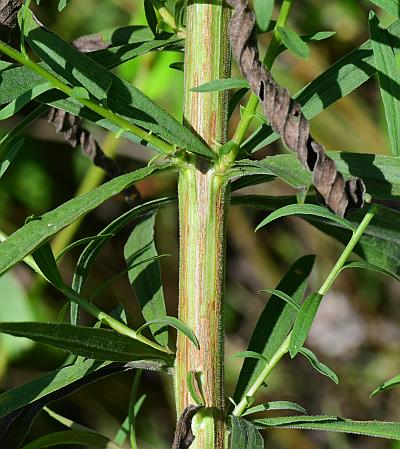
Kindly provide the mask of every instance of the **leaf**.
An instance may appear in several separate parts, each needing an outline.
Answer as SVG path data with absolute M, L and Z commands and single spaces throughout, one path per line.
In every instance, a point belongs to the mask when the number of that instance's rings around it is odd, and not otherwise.
M 293 410 L 301 412 L 299 413 L 307 414 L 307 411 L 301 406 L 295 403 L 287 401 L 272 401 L 274 402 L 269 402 L 257 405 L 246 410 L 241 416 L 245 416 L 251 414 L 267 411 L 276 410 Z
M 53 210 L 24 225 L 6 239 L 0 246 L 0 275 L 6 271 L 29 254 L 59 231 L 80 217 L 86 214 L 97 207 L 109 198 L 119 193 L 137 181 L 157 172 L 167 170 L 172 168 L 172 164 L 162 164 L 164 165 L 151 166 L 120 176 L 94 189 L 88 193 L 70 200 Z
M 312 33 L 309 34 L 300 36 L 300 39 L 305 42 L 321 41 L 324 40 L 328 39 L 336 34 L 336 32 L 334 31 L 322 31 L 318 32 Z M 277 51 L 277 55 L 281 54 L 281 53 L 287 49 L 286 45 L 281 45 Z
M 40 449 L 48 447 L 63 445 L 79 445 L 88 446 L 101 449 L 119 449 L 121 448 L 108 438 L 95 432 L 70 430 L 66 431 L 61 431 L 48 434 L 33 441 L 23 447 L 22 449 Z
M 154 240 L 154 232 L 155 220 L 157 211 L 153 211 L 136 224 L 125 245 L 124 250 L 124 254 L 127 265 L 130 266 L 134 262 L 135 266 L 128 271 L 129 280 L 133 290 L 140 305 L 145 321 L 162 318 L 166 316 L 166 310 L 162 285 L 160 267 L 158 256 Z M 150 326 L 151 333 L 159 344 L 166 346 L 168 343 L 168 330 L 157 323 Z M 143 263 L 139 263 L 151 258 L 154 260 Z
M 255 228 L 257 232 L 261 227 L 265 226 L 275 220 L 279 218 L 291 215 L 313 215 L 326 218 L 327 219 L 335 222 L 350 230 L 354 230 L 350 222 L 342 218 L 331 212 L 327 208 L 311 204 L 305 204 L 301 205 L 295 204 L 285 206 L 273 212 L 267 217 Z
M 32 256 L 37 265 L 50 283 L 59 288 L 63 287 L 64 283 L 60 274 L 49 242 L 45 242 L 37 249 L 32 254 Z
M 294 324 L 290 341 L 289 352 L 292 358 L 299 352 L 303 345 L 310 329 L 320 304 L 323 297 L 320 293 L 316 292 L 312 292 L 306 299 L 304 303 L 303 303 L 297 316 Z
M 400 281 L 400 276 L 397 276 L 396 274 L 389 271 L 384 268 L 378 266 L 370 263 L 358 261 L 354 262 L 350 262 L 344 265 L 341 271 L 345 269 L 354 268 L 369 270 L 371 270 L 379 273 L 386 276 L 389 276 L 398 281 Z
M 400 424 L 391 422 L 369 421 L 358 421 L 332 416 L 292 416 L 288 417 L 266 418 L 254 420 L 253 423 L 257 426 L 265 428 L 270 427 L 279 427 L 295 429 L 316 430 L 323 430 L 370 436 L 393 439 L 400 440 Z
M 400 375 L 396 375 L 382 384 L 371 393 L 370 398 L 374 397 L 374 396 L 383 392 L 398 385 L 400 385 Z
M 254 425 L 248 421 L 244 419 L 231 415 L 231 426 L 230 449 L 264 449 L 264 442 L 262 437 L 260 433 Z
M 89 99 L 90 97 L 88 91 L 83 87 L 74 87 L 72 90 L 71 95 L 73 98 L 80 99 Z
M 152 3 L 150 0 L 144 0 L 144 8 L 146 20 L 149 27 L 152 31 L 155 36 L 157 33 L 158 20 Z
M 62 258 L 69 252 L 73 249 L 79 246 L 84 245 L 91 242 L 92 241 L 104 239 L 111 238 L 115 235 L 113 234 L 105 234 L 103 235 L 96 235 L 82 238 L 75 241 L 64 247 L 56 257 L 56 261 L 58 261 Z
M 370 0 L 370 1 L 378 6 L 388 13 L 397 18 L 399 18 L 400 16 L 400 9 L 399 7 L 398 0 Z
M 261 32 L 265 32 L 268 28 L 273 13 L 274 5 L 274 0 L 254 0 L 254 11 L 256 15 L 256 21 L 259 28 Z
M 167 197 L 147 202 L 137 206 L 114 220 L 103 229 L 98 235 L 101 239 L 94 240 L 89 243 L 82 252 L 77 263 L 72 283 L 72 289 L 79 294 L 83 293 L 86 282 L 92 266 L 100 252 L 110 240 L 112 236 L 121 230 L 129 223 L 137 217 L 156 209 L 175 200 L 175 198 Z M 75 304 L 71 304 L 71 323 L 76 325 L 78 317 L 78 308 Z
M 333 370 L 332 370 L 326 365 L 319 361 L 315 354 L 310 350 L 304 347 L 303 347 L 299 349 L 299 353 L 306 357 L 314 368 L 319 372 L 324 375 L 330 378 L 335 384 L 339 384 L 339 380 L 336 374 Z
M 24 92 L 14 100 L 2 109 L 0 111 L 0 120 L 4 120 L 11 117 L 23 108 L 27 104 L 32 100 L 36 98 L 45 92 L 54 89 L 50 82 L 45 81 L 40 84 L 34 86 L 30 89 Z
M 253 358 L 264 361 L 264 362 L 268 362 L 268 361 L 264 355 L 256 352 L 254 351 L 245 351 L 241 352 L 238 352 L 232 355 L 231 358 Z
M 370 36 L 371 36 L 375 65 L 377 69 L 381 95 L 384 106 L 386 121 L 388 129 L 392 152 L 396 156 L 400 156 L 400 133 L 398 125 L 400 118 L 400 75 L 398 66 L 396 62 L 394 46 L 392 42 L 395 38 L 397 43 L 399 34 L 393 37 L 387 30 L 381 29 L 378 17 L 371 11 L 369 17 Z
M 378 210 L 373 219 L 364 232 L 353 251 L 370 264 L 381 268 L 395 276 L 400 276 L 400 212 L 395 210 L 379 206 Z M 231 198 L 231 204 L 253 207 L 264 210 L 272 210 L 296 201 L 296 197 L 273 197 L 253 195 L 246 196 L 237 196 Z M 304 216 L 305 219 L 318 229 L 336 239 L 346 246 L 352 234 L 348 229 L 338 224 L 316 216 Z M 359 225 L 365 214 L 364 210 L 354 212 L 348 217 L 355 228 Z M 307 201 L 311 201 L 310 196 Z
M 205 83 L 199 86 L 191 88 L 191 91 L 196 92 L 213 92 L 227 90 L 232 89 L 249 88 L 249 85 L 246 79 L 242 79 L 226 78 L 224 79 L 220 79 Z
M 275 177 L 271 175 L 267 175 L 261 174 L 259 175 L 248 175 L 242 176 L 232 182 L 231 183 L 231 190 L 232 192 L 250 186 L 265 183 L 275 179 Z
M 24 142 L 24 139 L 20 139 L 11 145 L 4 157 L 3 156 L 0 160 L 0 179 L 4 175 L 13 160 L 17 155 L 22 147 Z
M 267 360 L 271 359 L 286 338 L 292 326 L 296 316 L 296 312 L 292 306 L 284 302 L 279 298 L 272 296 L 266 305 L 257 323 L 250 340 L 247 350 L 256 352 L 262 354 Z M 277 287 L 277 289 L 284 292 L 290 296 L 295 303 L 300 304 L 306 288 L 306 283 L 314 262 L 314 256 L 304 256 L 294 263 Z M 260 373 L 266 363 L 252 359 L 246 359 L 243 364 L 235 391 L 234 396 L 235 403 L 238 403 L 243 396 L 244 398 L 247 389 L 254 381 Z
M 73 86 L 83 86 L 95 98 L 101 102 L 106 98 L 109 109 L 114 113 L 120 115 L 132 123 L 154 132 L 171 143 L 195 153 L 214 160 L 216 154 L 188 129 L 136 88 L 95 62 L 88 56 L 79 52 L 55 34 L 38 26 L 30 14 L 27 22 L 26 33 L 26 38 L 35 54 L 46 63 L 55 73 Z
M 265 292 L 275 296 L 283 300 L 289 304 L 293 307 L 298 311 L 300 310 L 300 306 L 295 302 L 294 302 L 290 296 L 283 292 L 275 289 L 264 289 L 259 291 L 259 293 Z
M 294 30 L 286 26 L 283 27 L 278 25 L 277 30 L 282 42 L 293 54 L 299 57 L 304 59 L 308 59 L 310 51 L 306 43 L 296 34 Z
M 59 12 L 61 12 L 67 5 L 70 0 L 59 0 L 58 9 Z
M 156 323 L 161 323 L 165 325 L 169 325 L 175 328 L 182 333 L 194 344 L 197 349 L 200 349 L 199 343 L 195 334 L 184 322 L 179 319 L 175 317 L 169 316 L 165 316 L 165 317 L 154 319 L 147 322 L 143 325 L 137 330 L 138 333 L 142 331 L 143 329 Z
M 233 94 L 229 100 L 228 107 L 228 120 L 230 119 L 235 109 L 240 102 L 243 97 L 247 94 L 249 90 L 250 89 L 245 87 L 238 90 L 234 93 Z
M 12 322 L 6 323 L 1 321 L 0 326 L 0 332 L 20 337 L 25 337 L 37 342 L 51 345 L 72 353 L 78 355 L 99 360 L 120 361 L 144 360 L 148 359 L 165 360 L 165 353 L 156 350 L 138 341 L 131 338 L 106 329 L 76 326 L 64 323 Z

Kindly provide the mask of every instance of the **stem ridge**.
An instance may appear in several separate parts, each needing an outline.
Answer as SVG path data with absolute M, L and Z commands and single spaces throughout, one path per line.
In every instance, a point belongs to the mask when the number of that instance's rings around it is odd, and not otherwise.
M 273 130 L 280 135 L 283 142 L 287 148 L 296 153 L 302 165 L 313 173 L 313 184 L 323 202 L 336 214 L 343 217 L 350 210 L 362 207 L 364 202 L 365 185 L 360 178 L 353 178 L 346 181 L 341 173 L 337 169 L 333 160 L 326 155 L 324 147 L 311 136 L 308 122 L 301 111 L 301 106 L 290 97 L 287 89 L 279 86 L 260 60 L 257 45 L 255 26 L 255 15 L 248 7 L 248 0 L 226 0 L 235 10 L 229 25 L 229 37 L 234 56 L 243 75 L 249 83 L 251 88 L 259 98 L 262 103 L 265 115 L 269 121 Z

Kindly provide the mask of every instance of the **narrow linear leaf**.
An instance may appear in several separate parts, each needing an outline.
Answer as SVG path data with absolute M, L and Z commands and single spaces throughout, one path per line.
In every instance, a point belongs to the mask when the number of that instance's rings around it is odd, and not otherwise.
M 93 210 L 109 198 L 119 193 L 125 189 L 130 185 L 154 173 L 167 170 L 172 168 L 172 164 L 164 164 L 155 166 L 147 167 L 118 177 L 92 190 L 91 192 L 70 200 L 57 208 L 41 216 L 36 220 L 30 221 L 20 228 L 6 239 L 0 246 L 0 274 L 2 274 L 62 229 L 67 226 L 78 218 Z
M 307 411 L 303 407 L 298 404 L 292 402 L 286 401 L 273 401 L 257 405 L 246 410 L 241 416 L 245 416 L 251 414 L 268 411 L 277 410 L 294 410 L 299 412 L 303 414 L 307 414 Z
M 155 36 L 157 33 L 157 29 L 158 21 L 152 2 L 149 0 L 144 0 L 144 8 L 146 20 L 149 27 L 152 31 Z
M 305 42 L 316 42 L 328 39 L 336 34 L 336 32 L 334 31 L 319 31 L 321 32 L 317 32 L 304 35 L 300 36 L 300 39 Z M 286 45 L 281 45 L 278 50 L 277 53 L 278 55 L 287 49 Z
M 362 435 L 384 438 L 400 440 L 400 423 L 373 421 L 356 421 L 349 419 L 342 418 L 334 416 L 292 416 L 290 417 L 267 418 L 254 420 L 254 424 L 263 428 L 270 427 L 280 427 L 294 429 L 317 430 L 322 430 Z
M 319 372 L 324 375 L 330 378 L 335 384 L 339 384 L 339 380 L 336 374 L 333 370 L 332 370 L 326 365 L 319 361 L 316 355 L 310 350 L 304 347 L 300 348 L 299 353 L 306 357 L 314 368 Z
M 400 375 L 398 375 L 386 381 L 373 391 L 370 396 L 371 398 L 378 394 L 379 394 L 391 388 L 393 388 L 400 384 Z
M 318 309 L 323 297 L 320 293 L 312 292 L 306 299 L 304 303 L 303 303 L 297 316 L 294 324 L 290 341 L 289 352 L 292 358 L 299 352 L 303 345 L 305 341 L 314 319 Z
M 308 45 L 299 37 L 295 31 L 290 28 L 286 26 L 284 27 L 278 26 L 277 30 L 281 39 L 283 44 L 295 55 L 299 57 L 304 59 L 308 59 L 310 52 Z
M 231 415 L 231 426 L 230 449 L 264 449 L 264 442 L 262 437 L 260 433 L 254 425 L 250 422 L 244 419 Z
M 0 160 L 0 179 L 3 176 L 11 164 L 14 159 L 17 155 L 22 147 L 25 139 L 21 139 L 11 145 L 6 154 Z
M 275 289 L 264 289 L 259 291 L 259 293 L 265 292 L 275 296 L 281 299 L 289 304 L 293 307 L 298 311 L 300 310 L 300 306 L 295 302 L 294 302 L 290 296 L 283 292 Z
M 262 354 L 267 360 L 271 360 L 274 355 L 286 338 L 291 328 L 296 317 L 297 311 L 290 305 L 284 302 L 279 297 L 271 296 L 259 318 L 252 335 L 247 350 Z M 291 297 L 294 302 L 300 304 L 306 288 L 307 283 L 307 279 L 312 269 L 314 261 L 314 256 L 304 256 L 294 263 L 278 285 L 277 290 L 283 291 Z M 265 365 L 264 361 L 253 359 L 245 359 L 239 377 L 234 394 L 233 399 L 237 403 L 244 397 L 248 388 L 260 374 Z
M 274 7 L 274 0 L 254 0 L 254 11 L 256 15 L 256 21 L 259 28 L 261 32 L 265 32 L 268 28 L 272 15 Z
M 224 79 L 220 79 L 205 83 L 199 86 L 191 88 L 191 91 L 196 92 L 213 92 L 227 90 L 232 89 L 249 88 L 248 82 L 244 79 L 239 79 L 228 78 Z
M 383 275 L 391 277 L 396 280 L 400 282 L 400 277 L 386 269 L 370 263 L 362 261 L 357 261 L 355 262 L 350 262 L 344 265 L 341 271 L 345 269 L 357 268 L 360 269 L 371 270 L 379 273 Z
M 106 329 L 76 326 L 64 323 L 11 322 L 7 323 L 0 323 L 0 332 L 20 337 L 25 337 L 37 342 L 51 345 L 80 356 L 101 360 L 116 361 L 127 361 L 152 359 L 165 360 L 165 353 L 156 350 L 138 341 L 131 338 Z
M 198 350 L 200 348 L 198 340 L 194 333 L 184 322 L 179 319 L 175 317 L 170 316 L 166 316 L 161 318 L 151 320 L 147 322 L 143 325 L 136 331 L 139 333 L 145 328 L 153 324 L 158 323 L 171 326 L 175 328 L 180 332 L 184 334 L 195 346 Z
M 50 282 L 56 287 L 61 288 L 64 284 L 60 273 L 57 266 L 53 253 L 49 242 L 45 242 L 37 249 L 31 254 L 35 262 L 41 271 Z
M 22 449 L 39 449 L 62 445 L 81 445 L 101 449 L 119 449 L 121 448 L 108 438 L 95 432 L 69 430 L 71 431 L 60 431 L 43 436 L 24 446 Z
M 264 355 L 256 352 L 254 351 L 241 351 L 243 352 L 238 352 L 232 355 L 231 358 L 252 358 L 264 361 L 264 362 L 268 362 L 268 361 Z
M 397 42 L 400 34 L 394 36 L 387 30 L 380 27 L 380 23 L 378 17 L 371 11 L 369 17 L 369 23 L 372 46 L 380 87 L 380 91 L 384 106 L 386 121 L 388 129 L 392 152 L 396 156 L 400 156 L 400 132 L 398 124 L 400 121 L 400 73 L 398 65 L 396 63 L 396 55 L 393 47 L 398 46 Z
M 157 211 L 153 211 L 137 223 L 134 228 L 124 247 L 124 254 L 127 265 L 130 266 L 134 262 L 134 267 L 128 271 L 129 280 L 133 290 L 140 305 L 145 322 L 166 317 L 166 310 L 161 279 L 161 273 L 158 255 L 154 240 L 154 234 L 155 222 Z M 168 329 L 157 323 L 152 324 L 154 325 L 149 326 L 152 334 L 158 343 L 165 346 L 168 344 Z
M 65 247 L 56 257 L 56 261 L 58 261 L 62 258 L 69 252 L 73 249 L 79 246 L 85 245 L 93 241 L 104 239 L 111 238 L 115 235 L 113 234 L 105 234 L 103 235 L 97 235 L 86 237 L 83 238 L 75 241 Z
M 291 215 L 313 215 L 326 218 L 343 226 L 344 227 L 353 231 L 354 230 L 352 224 L 347 220 L 342 218 L 331 212 L 327 208 L 311 204 L 307 204 L 301 205 L 297 204 L 293 204 L 281 208 L 273 212 L 267 217 L 255 228 L 257 232 L 261 227 L 265 226 L 275 220 L 279 218 Z

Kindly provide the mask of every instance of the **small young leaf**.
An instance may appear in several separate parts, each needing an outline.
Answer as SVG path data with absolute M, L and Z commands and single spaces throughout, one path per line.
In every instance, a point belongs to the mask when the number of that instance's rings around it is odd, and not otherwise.
M 289 351 L 292 358 L 297 354 L 302 347 L 305 341 L 314 319 L 320 304 L 323 297 L 320 293 L 314 292 L 307 297 L 305 301 L 302 305 L 296 319 L 294 324 L 290 341 Z
M 238 352 L 232 355 L 231 358 L 253 358 L 261 360 L 268 363 L 268 361 L 266 357 L 262 354 L 258 353 L 254 351 L 245 351 L 241 352 Z
M 190 394 L 193 401 L 196 405 L 204 405 L 204 401 L 200 396 L 197 390 L 201 390 L 199 389 L 197 380 L 196 375 L 197 374 L 192 371 L 187 372 L 186 380 L 187 386 Z
M 336 384 L 338 384 L 339 380 L 336 374 L 326 365 L 319 361 L 315 354 L 310 350 L 304 347 L 300 348 L 299 353 L 306 357 L 314 368 L 322 374 L 328 377 Z
M 273 212 L 267 217 L 256 227 L 256 232 L 262 227 L 277 219 L 285 216 L 294 215 L 314 215 L 319 217 L 323 217 L 328 219 L 343 226 L 344 227 L 353 231 L 354 229 L 351 223 L 347 220 L 338 216 L 330 211 L 324 207 L 311 204 L 307 204 L 301 205 L 297 204 L 293 204 L 281 208 Z
M 298 411 L 303 414 L 307 414 L 307 411 L 303 407 L 298 404 L 292 402 L 286 401 L 274 401 L 270 402 L 264 403 L 255 406 L 246 410 L 241 416 L 245 416 L 251 414 L 267 411 L 276 410 L 293 410 Z
M 283 292 L 275 289 L 262 289 L 264 290 L 260 290 L 259 293 L 265 292 L 275 296 L 278 297 L 286 302 L 296 309 L 298 311 L 300 310 L 300 306 L 296 303 L 294 302 L 290 296 Z
M 58 9 L 59 12 L 61 12 L 67 5 L 70 0 L 59 0 Z
M 241 100 L 246 94 L 249 90 L 249 88 L 245 87 L 236 91 L 231 97 L 229 101 L 228 108 L 228 120 L 230 119 L 235 109 Z
M 71 97 L 78 99 L 89 99 L 90 97 L 89 92 L 83 87 L 82 87 L 77 86 L 73 88 L 71 93 Z
M 400 385 L 400 375 L 397 375 L 386 381 L 373 391 L 370 396 L 371 398 L 378 394 L 383 392 L 398 385 Z
M 179 319 L 175 317 L 167 316 L 151 320 L 142 325 L 137 331 L 139 334 L 143 329 L 156 323 L 160 323 L 165 325 L 169 325 L 175 328 L 186 336 L 195 346 L 198 350 L 200 348 L 198 340 L 194 333 L 184 322 Z
M 264 449 L 264 442 L 262 437 L 260 433 L 254 425 L 248 421 L 244 419 L 231 415 L 231 428 L 230 449 Z
M 254 0 L 254 11 L 256 15 L 256 21 L 259 28 L 261 32 L 265 32 L 268 28 L 272 15 L 274 7 L 274 0 Z
M 105 329 L 84 327 L 61 323 L 16 322 L 4 323 L 0 323 L 0 332 L 20 337 L 25 337 L 38 342 L 54 346 L 77 355 L 100 360 L 125 361 L 153 359 L 160 360 L 165 360 L 165 353 L 156 350 L 145 344 L 126 336 Z
M 226 90 L 233 89 L 248 88 L 249 86 L 248 82 L 244 79 L 224 78 L 226 79 L 220 79 L 205 83 L 199 86 L 191 88 L 191 91 L 196 92 L 213 92 Z
M 400 423 L 373 421 L 356 421 L 335 416 L 290 416 L 288 417 L 266 418 L 254 420 L 254 424 L 263 428 L 274 427 L 279 427 L 295 429 L 322 430 L 362 435 L 400 440 Z
M 344 265 L 341 271 L 345 269 L 356 268 L 360 269 L 371 270 L 379 273 L 386 276 L 389 276 L 398 281 L 400 281 L 400 277 L 386 269 L 376 265 L 367 262 L 361 261 L 358 261 L 354 262 L 350 262 Z
M 309 42 L 326 40 L 327 39 L 335 35 L 337 33 L 333 31 L 319 31 L 321 32 L 311 33 L 306 35 L 300 36 L 300 39 L 305 42 Z M 278 50 L 277 53 L 278 55 L 287 49 L 286 45 L 281 45 Z
M 304 59 L 308 59 L 310 51 L 306 43 L 289 27 L 285 26 L 286 27 L 278 27 L 278 32 L 281 39 L 284 45 L 294 54 L 299 57 Z

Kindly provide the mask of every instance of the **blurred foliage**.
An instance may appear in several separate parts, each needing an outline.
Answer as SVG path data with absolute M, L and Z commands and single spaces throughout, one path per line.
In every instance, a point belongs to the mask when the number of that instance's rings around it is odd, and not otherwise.
M 371 400 L 368 395 L 378 384 L 399 372 L 400 329 L 399 286 L 392 280 L 357 270 L 342 273 L 322 306 L 316 323 L 309 338 L 309 345 L 339 375 L 340 385 L 336 386 L 313 370 L 303 358 L 287 359 L 273 372 L 268 384 L 268 396 L 259 400 L 288 400 L 300 403 L 311 413 L 335 413 L 359 419 L 400 420 L 400 389 L 393 389 Z M 226 395 L 231 396 L 243 360 L 228 358 L 232 353 L 244 350 L 267 297 L 256 292 L 263 288 L 273 288 L 294 260 L 305 254 L 317 254 L 317 263 L 311 277 L 310 291 L 319 286 L 340 253 L 340 245 L 298 218 L 281 219 L 254 235 L 253 229 L 265 215 L 252 209 L 235 207 L 230 210 L 228 232 L 226 310 Z M 22 224 L 27 216 L 52 209 L 73 196 L 91 163 L 78 152 L 70 149 L 43 119 L 27 129 L 24 146 L 0 183 L 0 228 L 10 233 Z M 330 40 L 311 44 L 311 55 L 308 61 L 298 60 L 287 52 L 281 55 L 273 71 L 278 81 L 293 93 L 315 77 L 333 62 L 368 38 L 367 16 L 371 5 L 368 1 L 338 0 L 322 4 L 319 0 L 303 0 L 295 4 L 291 21 L 299 35 L 322 30 L 334 30 L 337 34 Z M 377 84 L 375 78 L 349 96 L 339 101 L 312 121 L 313 134 L 330 149 L 389 154 L 387 134 Z M 67 40 L 110 27 L 144 23 L 143 4 L 137 0 L 72 0 L 60 15 L 55 1 L 43 0 L 37 11 L 44 23 Z M 112 436 L 126 415 L 132 374 L 122 374 L 91 385 L 54 405 L 54 409 L 66 416 Z M 34 275 L 27 267 L 20 266 L 0 279 L 0 319 L 24 321 L 59 314 L 63 303 L 58 293 L 52 288 L 39 287 Z M 182 56 L 176 53 L 153 52 L 125 64 L 117 71 L 181 120 L 183 73 L 168 67 L 172 63 L 182 61 Z M 170 377 L 145 373 L 140 390 L 148 395 L 136 426 L 141 448 L 168 448 L 175 419 L 172 405 L 172 387 Z M 0 336 L 0 382 L 2 390 L 18 385 L 59 364 L 63 357 L 61 352 L 10 337 Z M 266 433 L 266 444 L 269 449 L 329 448 L 400 449 L 400 443 L 372 439 L 314 432 L 274 430 Z M 172 254 L 169 258 L 160 259 L 168 315 L 175 315 L 177 303 L 178 265 L 177 207 L 170 206 L 162 210 L 157 218 L 156 237 L 159 254 Z M 88 288 L 92 292 L 105 280 L 124 269 L 123 246 L 130 232 L 126 228 L 106 247 L 92 273 Z M 113 199 L 85 218 L 74 239 L 95 234 L 111 220 L 128 209 L 121 199 Z M 126 275 L 112 283 L 97 301 L 108 311 L 120 302 L 128 308 L 134 321 L 140 315 Z M 151 156 L 146 149 L 120 139 L 117 149 L 118 162 L 126 172 L 145 164 Z M 145 199 L 176 192 L 175 181 L 170 175 L 146 180 L 137 186 Z M 293 194 L 292 189 L 277 181 L 242 190 L 248 194 Z M 62 428 L 43 412 L 31 431 L 31 438 Z M 64 258 L 61 267 L 64 278 L 69 282 L 79 251 L 77 247 Z M 260 152 L 265 155 L 283 151 L 278 142 Z M 15 124 L 15 119 L 1 123 L 3 134 Z M 392 19 L 373 6 L 386 24 Z M 107 135 L 97 128 L 94 132 L 101 142 Z M 233 130 L 240 116 L 237 110 L 231 121 Z M 261 48 L 264 53 L 269 37 L 261 38 Z

